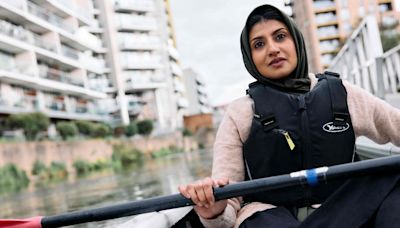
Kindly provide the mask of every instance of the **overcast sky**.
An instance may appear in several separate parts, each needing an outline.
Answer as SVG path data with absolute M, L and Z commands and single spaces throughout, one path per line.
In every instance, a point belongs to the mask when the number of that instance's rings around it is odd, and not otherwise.
M 257 6 L 264 4 L 272 4 L 278 7 L 283 8 L 283 0 L 190 0 L 189 0 L 170 0 L 177 41 L 177 47 L 180 54 L 180 58 L 183 68 L 191 68 L 203 78 L 206 84 L 210 102 L 213 105 L 228 103 L 234 99 L 244 95 L 248 84 L 253 79 L 244 67 L 240 50 L 240 34 L 249 13 Z

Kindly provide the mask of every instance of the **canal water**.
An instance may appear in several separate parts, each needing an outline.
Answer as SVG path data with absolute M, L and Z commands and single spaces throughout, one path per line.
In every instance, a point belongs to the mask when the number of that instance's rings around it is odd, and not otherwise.
M 34 186 L 22 191 L 6 195 L 0 196 L 0 218 L 27 218 L 39 215 L 51 215 L 84 209 L 101 207 L 150 197 L 177 193 L 177 187 L 181 184 L 193 181 L 211 174 L 212 155 L 210 150 L 199 151 L 176 154 L 160 158 L 147 160 L 139 167 L 134 168 L 117 173 L 110 171 L 100 173 L 96 173 L 86 177 L 73 180 L 69 180 L 59 183 L 55 183 L 44 186 Z M 77 228 L 112 227 L 131 219 L 132 217 L 123 218 L 71 226 Z

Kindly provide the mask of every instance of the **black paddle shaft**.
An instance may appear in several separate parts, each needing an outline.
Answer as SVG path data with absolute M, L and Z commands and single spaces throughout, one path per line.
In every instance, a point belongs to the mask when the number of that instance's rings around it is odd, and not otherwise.
M 244 196 L 261 192 L 302 185 L 307 185 L 311 179 L 314 185 L 315 181 L 325 183 L 331 180 L 349 178 L 364 175 L 396 171 L 400 170 L 400 156 L 393 156 L 389 157 L 368 160 L 332 166 L 328 168 L 326 167 L 312 170 L 312 172 L 301 171 L 293 173 L 230 184 L 221 188 L 214 189 L 214 193 L 216 200 L 228 199 L 233 197 Z M 150 212 L 193 205 L 192 201 L 184 197 L 180 194 L 172 194 L 174 195 L 162 196 L 136 201 L 95 209 L 90 209 L 52 216 L 44 217 L 41 222 L 43 228 L 59 227 L 89 222 L 106 220 L 135 215 Z

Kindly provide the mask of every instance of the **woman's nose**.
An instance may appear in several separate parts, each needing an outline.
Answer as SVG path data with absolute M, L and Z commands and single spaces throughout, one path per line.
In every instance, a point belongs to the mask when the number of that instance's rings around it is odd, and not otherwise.
M 272 42 L 271 42 L 268 49 L 268 55 L 271 56 L 275 56 L 280 53 L 280 50 L 278 45 Z

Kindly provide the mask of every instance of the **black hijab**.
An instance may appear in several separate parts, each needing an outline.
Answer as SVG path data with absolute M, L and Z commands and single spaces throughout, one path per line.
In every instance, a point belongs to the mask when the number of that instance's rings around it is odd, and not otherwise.
M 307 92 L 310 90 L 310 80 L 308 76 L 308 68 L 306 51 L 303 36 L 292 19 L 275 7 L 270 5 L 263 5 L 254 9 L 250 14 L 246 21 L 246 24 L 241 34 L 241 49 L 244 63 L 247 70 L 258 82 L 271 85 L 290 93 L 299 94 Z M 253 25 L 260 21 L 269 19 L 278 20 L 286 25 L 293 38 L 296 48 L 298 62 L 296 67 L 292 73 L 286 78 L 276 80 L 268 79 L 259 73 L 251 57 L 251 50 L 249 40 L 249 32 Z

